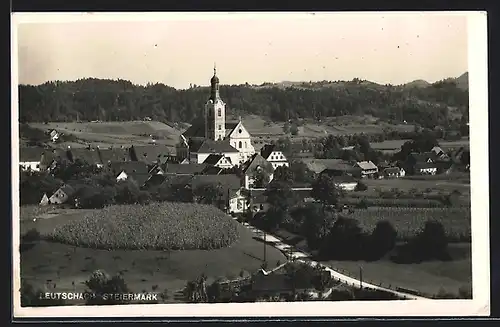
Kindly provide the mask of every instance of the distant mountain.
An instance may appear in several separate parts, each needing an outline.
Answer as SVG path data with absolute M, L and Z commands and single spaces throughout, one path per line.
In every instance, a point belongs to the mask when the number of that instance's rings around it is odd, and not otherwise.
M 468 90 L 469 86 L 469 83 L 468 72 L 465 72 L 465 73 L 458 77 L 454 79 L 452 79 L 460 89 L 464 90 Z
M 404 84 L 403 87 L 407 88 L 414 87 L 418 88 L 422 87 L 426 87 L 432 84 L 424 80 L 420 79 L 418 80 L 417 80 Z

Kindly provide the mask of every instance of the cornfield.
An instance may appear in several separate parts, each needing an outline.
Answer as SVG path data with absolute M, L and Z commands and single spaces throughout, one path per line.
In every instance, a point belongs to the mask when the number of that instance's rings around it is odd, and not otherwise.
M 450 241 L 458 240 L 456 241 L 469 240 L 471 236 L 471 215 L 470 208 L 463 207 L 457 208 L 418 208 L 384 207 L 375 207 L 367 209 L 355 209 L 352 217 L 358 221 L 362 229 L 367 232 L 371 232 L 379 221 L 385 220 L 390 222 L 394 227 L 398 233 L 398 238 L 402 240 L 415 236 L 423 229 L 424 225 L 427 220 L 434 220 L 440 222 L 443 226 Z
M 72 221 L 58 227 L 51 233 L 50 237 L 53 241 L 78 246 L 102 249 L 123 249 L 138 250 L 142 249 L 161 250 L 213 249 L 227 246 L 236 241 L 238 237 L 237 223 L 228 217 L 221 211 L 213 206 L 188 203 L 176 203 L 165 202 L 161 203 L 153 203 L 145 206 L 133 205 L 124 205 L 110 206 L 98 211 L 90 212 L 80 219 Z

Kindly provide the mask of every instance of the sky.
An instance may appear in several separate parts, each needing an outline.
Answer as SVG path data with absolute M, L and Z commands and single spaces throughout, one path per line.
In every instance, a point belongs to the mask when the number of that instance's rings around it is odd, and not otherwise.
M 135 84 L 162 83 L 177 88 L 187 88 L 190 84 L 207 85 L 212 75 L 215 62 L 221 84 L 235 84 L 292 81 L 350 80 L 356 77 L 383 84 L 400 84 L 419 79 L 433 82 L 449 77 L 457 77 L 468 71 L 467 18 L 465 13 L 378 13 L 168 13 L 116 15 L 92 14 L 45 16 L 37 14 L 17 25 L 18 81 L 22 84 L 39 84 L 53 80 L 72 80 L 91 77 L 129 80 Z

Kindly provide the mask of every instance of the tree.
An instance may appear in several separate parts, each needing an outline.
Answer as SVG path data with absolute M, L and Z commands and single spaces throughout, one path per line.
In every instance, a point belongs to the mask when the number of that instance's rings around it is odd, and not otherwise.
M 294 136 L 298 135 L 299 130 L 297 124 L 295 123 L 293 123 L 290 128 L 290 132 L 292 136 L 293 134 Z
M 304 217 L 303 222 L 300 229 L 301 230 L 300 234 L 304 235 L 308 242 L 308 247 L 312 249 L 316 249 L 320 248 L 327 237 L 329 235 L 330 231 L 334 224 L 335 220 L 334 214 L 330 212 L 326 212 L 318 209 L 320 208 L 312 204 L 305 207 Z
M 382 220 L 377 223 L 375 228 L 370 236 L 370 248 L 368 249 L 371 253 L 372 259 L 379 259 L 388 252 L 393 249 L 396 243 L 397 232 L 390 222 L 386 220 Z
M 125 304 L 129 302 L 129 301 L 123 298 L 118 298 L 106 296 L 104 295 L 115 294 L 122 294 L 129 293 L 130 291 L 123 278 L 118 275 L 111 277 L 103 270 L 95 270 L 85 283 L 90 292 L 89 293 L 96 296 L 90 296 L 87 301 L 87 305 L 108 305 Z
M 340 197 L 341 197 L 343 192 L 339 189 L 332 178 L 326 174 L 321 174 L 314 182 L 312 185 L 312 189 L 311 193 L 312 197 L 323 204 L 324 210 L 326 206 L 336 206 Z
M 350 218 L 338 217 L 329 233 L 327 241 L 320 250 L 321 254 L 330 258 L 340 260 L 356 260 L 362 258 L 364 255 L 366 237 L 361 229 L 357 220 Z
M 294 179 L 294 175 L 292 171 L 288 167 L 284 166 L 280 166 L 275 169 L 274 174 L 274 178 L 272 178 L 276 181 L 279 181 L 290 184 L 293 183 Z
M 267 198 L 267 202 L 273 207 L 287 212 L 292 205 L 296 203 L 296 198 L 295 194 L 291 188 L 289 184 L 281 181 L 275 181 L 273 180 L 268 186 L 264 194 Z
M 194 188 L 193 193 L 198 203 L 209 204 L 214 205 L 219 203 L 224 196 L 224 191 L 221 183 L 206 183 L 198 186 Z
M 260 169 L 255 172 L 253 186 L 255 188 L 264 188 L 268 185 L 270 181 L 270 177 L 264 170 Z

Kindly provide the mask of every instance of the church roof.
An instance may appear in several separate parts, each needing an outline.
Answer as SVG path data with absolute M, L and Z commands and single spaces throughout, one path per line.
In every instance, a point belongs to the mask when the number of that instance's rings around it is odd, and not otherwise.
M 187 138 L 204 138 L 205 136 L 205 124 L 204 120 L 200 118 L 200 119 L 195 120 L 193 123 L 182 135 Z M 232 121 L 230 122 L 226 122 L 225 124 L 226 136 L 228 135 L 235 129 L 239 122 L 236 122 Z
M 205 164 L 214 165 L 218 163 L 218 162 L 225 156 L 221 154 L 210 154 L 205 160 L 204 162 Z M 229 160 L 231 159 L 229 158 L 228 158 Z
M 191 148 L 191 151 L 195 153 L 236 153 L 239 151 L 229 144 L 229 140 L 214 141 L 212 140 L 206 140 L 201 143 L 199 147 L 197 147 Z

